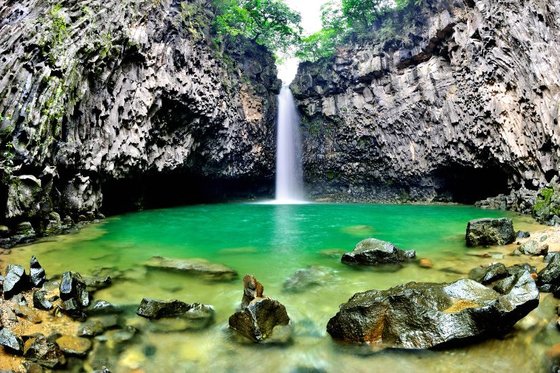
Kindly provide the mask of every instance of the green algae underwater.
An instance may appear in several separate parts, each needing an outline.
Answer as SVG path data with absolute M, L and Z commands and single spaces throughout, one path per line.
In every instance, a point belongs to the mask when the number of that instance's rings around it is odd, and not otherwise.
M 89 225 L 77 233 L 52 238 L 13 250 L 7 262 L 25 264 L 33 252 L 50 276 L 70 270 L 86 274 L 107 274 L 116 279 L 111 287 L 95 293 L 95 299 L 102 299 L 118 305 L 138 305 L 143 297 L 178 300 L 214 305 L 216 312 L 216 322 L 206 329 L 172 332 L 151 329 L 148 321 L 132 314 L 127 316 L 126 323 L 142 331 L 124 350 L 108 348 L 112 371 L 128 372 L 138 369 L 148 372 L 292 372 L 315 371 L 338 372 L 373 372 L 391 370 L 395 372 L 460 372 L 510 370 L 538 371 L 543 368 L 544 351 L 559 340 L 554 325 L 554 300 L 548 295 L 541 296 L 541 306 L 531 314 L 505 339 L 492 339 L 463 347 L 440 351 L 405 352 L 401 351 L 375 351 L 337 344 L 326 332 L 326 323 L 354 293 L 371 289 L 384 289 L 411 281 L 449 282 L 466 276 L 471 267 L 498 261 L 508 264 L 523 262 L 543 266 L 526 258 L 510 257 L 513 246 L 502 248 L 467 249 L 463 241 L 467 220 L 485 217 L 512 217 L 516 230 L 534 230 L 542 228 L 529 218 L 501 211 L 483 210 L 468 206 L 450 205 L 295 204 L 290 205 L 232 203 L 213 205 L 201 205 L 148 211 L 117 216 L 98 224 Z M 285 304 L 294 327 L 293 342 L 287 345 L 257 345 L 241 342 L 228 330 L 227 321 L 239 305 L 243 290 L 241 279 L 228 282 L 210 282 L 201 278 L 147 268 L 144 263 L 154 256 L 181 258 L 202 258 L 231 267 L 241 275 L 252 274 L 265 286 L 264 294 Z M 416 249 L 418 258 L 429 258 L 434 268 L 425 269 L 412 262 L 401 268 L 359 269 L 340 264 L 340 252 L 352 250 L 356 243 L 369 236 L 388 241 L 404 249 Z M 310 266 L 320 266 L 329 270 L 329 276 L 324 283 L 295 292 L 284 289 L 283 284 L 295 271 Z M 99 359 L 99 354 L 91 353 L 90 359 Z M 95 361 L 90 361 L 86 366 L 95 367 Z

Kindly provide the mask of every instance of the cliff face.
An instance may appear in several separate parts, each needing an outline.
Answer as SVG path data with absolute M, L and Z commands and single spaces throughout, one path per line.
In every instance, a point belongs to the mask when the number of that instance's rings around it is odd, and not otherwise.
M 236 42 L 226 46 L 213 43 L 209 33 L 213 15 L 207 1 L 145 0 L 122 1 L 104 0 L 48 2 L 36 0 L 0 1 L 0 172 L 2 180 L 0 191 L 0 224 L 14 224 L 31 218 L 34 228 L 44 231 L 48 223 L 58 219 L 56 212 L 74 219 L 94 216 L 102 208 L 125 208 L 135 205 L 180 202 L 221 195 L 222 190 L 214 189 L 215 185 L 227 185 L 234 190 L 245 191 L 245 184 L 251 184 L 251 189 L 268 186 L 272 178 L 274 159 L 274 121 L 278 84 L 273 57 L 265 50 L 248 42 Z
M 338 50 L 335 58 L 301 66 L 292 87 L 302 115 L 304 138 L 304 165 L 307 185 L 314 195 L 350 199 L 440 199 L 467 202 L 523 187 L 535 189 L 558 175 L 560 135 L 558 120 L 560 90 L 560 5 L 557 1 L 541 0 L 496 2 L 491 0 L 467 1 L 425 0 L 413 16 L 405 14 L 395 15 L 373 32 L 370 41 L 356 42 Z

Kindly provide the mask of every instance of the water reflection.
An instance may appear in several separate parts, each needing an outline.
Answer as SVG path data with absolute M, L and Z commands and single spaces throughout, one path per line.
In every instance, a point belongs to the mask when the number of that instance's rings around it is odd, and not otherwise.
M 276 253 L 295 254 L 297 251 L 298 244 L 301 245 L 301 229 L 300 225 L 304 219 L 301 208 L 296 205 L 276 205 L 274 208 L 274 232 L 272 238 L 271 246 Z

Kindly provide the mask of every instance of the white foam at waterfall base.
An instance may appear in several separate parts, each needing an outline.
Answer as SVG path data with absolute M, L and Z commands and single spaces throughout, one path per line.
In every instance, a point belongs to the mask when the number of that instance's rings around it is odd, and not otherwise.
M 301 138 L 299 124 L 299 118 L 291 90 L 287 86 L 283 86 L 278 98 L 277 137 L 276 164 L 276 190 L 274 204 L 288 204 L 305 203 L 303 188 L 303 177 L 301 157 Z

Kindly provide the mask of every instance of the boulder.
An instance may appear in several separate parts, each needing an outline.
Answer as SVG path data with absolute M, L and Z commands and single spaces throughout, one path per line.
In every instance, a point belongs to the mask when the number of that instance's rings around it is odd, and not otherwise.
M 64 272 L 59 287 L 60 294 L 60 298 L 64 301 L 74 300 L 78 308 L 84 308 L 88 306 L 90 302 L 88 290 L 87 292 L 86 288 L 86 284 L 79 273 L 71 272 Z
M 207 327 L 214 321 L 215 311 L 212 306 L 195 303 L 189 304 L 176 300 L 166 301 L 162 301 L 144 298 L 141 303 L 137 311 L 137 315 L 153 320 L 157 320 L 150 327 L 155 331 L 160 331 L 164 332 L 175 331 L 180 331 L 190 329 L 201 329 Z
M 495 281 L 509 276 L 507 269 L 502 263 L 495 263 L 485 267 L 481 266 L 473 269 L 469 272 L 469 278 L 485 285 Z
M 38 313 L 34 310 L 26 306 L 22 305 L 16 305 L 13 309 L 16 315 L 25 319 L 35 324 L 41 323 L 42 319 Z
M 393 245 L 392 243 L 383 241 L 373 238 L 368 238 L 358 243 L 352 252 L 346 253 L 341 258 L 342 263 L 350 265 L 364 265 L 373 266 L 383 264 L 397 264 L 410 261 L 416 257 L 416 254 L 414 250 L 402 250 Z
M 47 293 L 46 291 L 40 290 L 38 291 L 34 291 L 33 294 L 33 306 L 38 309 L 43 310 L 50 310 L 53 308 L 53 304 L 47 299 L 46 300 Z
M 23 342 L 20 337 L 17 336 L 8 329 L 4 328 L 0 330 L 0 345 L 12 353 L 19 354 L 23 353 Z
M 412 282 L 383 291 L 373 290 L 355 294 L 347 303 L 341 305 L 340 310 L 328 323 L 327 331 L 333 338 L 346 342 L 362 344 L 367 343 L 377 347 L 407 349 L 425 349 L 447 344 L 460 342 L 467 339 L 497 335 L 507 332 L 514 324 L 539 305 L 539 293 L 534 281 L 529 272 L 525 271 L 518 279 L 509 293 L 501 294 L 473 280 L 465 279 L 445 284 Z
M 466 243 L 468 247 L 499 245 L 504 245 L 509 244 L 515 241 L 515 232 L 513 228 L 513 223 L 511 219 L 507 218 L 491 219 L 493 218 L 483 218 L 469 221 L 467 226 L 466 235 Z
M 56 343 L 61 350 L 65 355 L 82 357 L 86 357 L 88 353 L 92 347 L 92 342 L 89 340 L 90 339 L 66 335 L 64 335 L 56 339 Z
M 44 367 L 53 368 L 62 366 L 67 362 L 61 350 L 56 343 L 51 341 L 41 334 L 37 334 L 30 337 L 24 344 L 24 356 L 29 360 L 37 363 Z
M 93 315 L 106 315 L 117 314 L 122 313 L 122 309 L 104 300 L 96 300 L 87 310 L 88 315 L 92 316 Z
M 30 262 L 30 281 L 33 287 L 40 288 L 46 280 L 46 275 L 45 271 L 40 264 L 35 256 L 32 256 Z
M 290 319 L 284 305 L 277 301 L 266 297 L 262 294 L 264 289 L 260 283 L 252 276 L 246 275 L 243 280 L 244 286 L 244 292 L 242 300 L 241 309 L 229 317 L 229 327 L 240 335 L 254 342 L 275 342 L 284 343 L 290 340 L 291 334 Z
M 198 276 L 209 281 L 230 281 L 235 279 L 239 276 L 236 271 L 224 265 L 210 262 L 204 259 L 197 258 L 189 259 L 179 259 L 156 256 L 151 258 L 145 265 L 148 268 L 171 271 Z
M 84 275 L 83 280 L 86 285 L 86 290 L 89 292 L 94 292 L 108 287 L 111 286 L 112 282 L 112 278 L 109 276 L 85 276 Z
M 542 292 L 548 292 L 553 293 L 555 297 L 560 297 L 560 256 L 555 254 L 551 259 L 546 267 L 539 272 L 537 278 L 537 284 Z
M 290 292 L 303 292 L 311 287 L 325 285 L 331 283 L 334 279 L 334 271 L 330 268 L 318 266 L 310 266 L 303 269 L 299 269 L 286 280 L 283 285 L 283 290 Z
M 531 239 L 521 244 L 518 249 L 521 254 L 533 256 L 546 256 L 548 253 L 549 245 L 545 243 L 535 239 Z
M 5 277 L 3 283 L 3 291 L 4 299 L 9 299 L 13 296 L 29 288 L 28 278 L 23 267 L 18 265 L 8 265 Z

